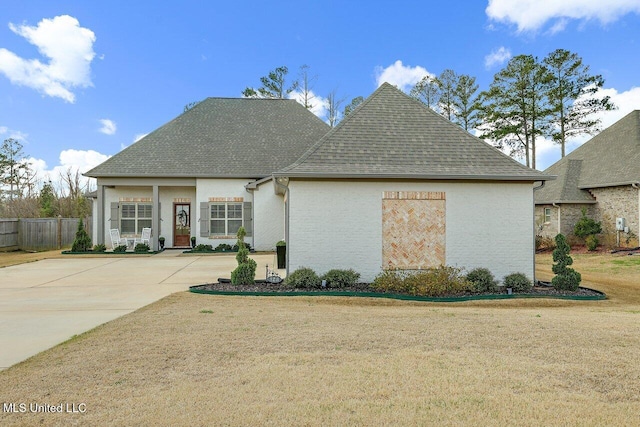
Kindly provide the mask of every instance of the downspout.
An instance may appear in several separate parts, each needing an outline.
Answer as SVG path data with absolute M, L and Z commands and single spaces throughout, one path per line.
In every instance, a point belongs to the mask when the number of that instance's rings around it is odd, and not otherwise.
M 561 232 L 561 217 L 560 219 L 561 211 L 561 206 L 554 202 L 552 205 L 553 207 L 557 208 L 557 213 L 558 217 L 557 222 L 557 233 L 560 234 Z
M 537 282 L 536 280 L 536 276 L 535 265 L 536 265 L 535 258 L 536 251 L 535 246 L 535 235 L 536 231 L 535 220 L 535 191 L 541 189 L 545 186 L 546 182 L 547 181 L 541 181 L 541 185 L 536 187 L 533 187 L 534 195 L 533 200 L 534 198 L 533 209 L 533 213 L 532 217 L 533 223 L 533 249 L 532 253 L 533 263 L 533 280 L 534 286 Z
M 286 274 L 288 277 L 289 271 L 289 261 L 291 250 L 290 246 L 289 231 L 289 224 L 290 202 L 289 182 L 289 178 L 285 177 L 279 178 L 274 177 L 274 183 L 277 189 L 278 188 L 283 192 L 285 201 L 285 225 L 284 229 L 285 233 L 285 240 L 287 248 L 286 255 Z
M 640 183 L 636 182 L 631 184 L 633 188 L 638 189 L 638 233 L 636 234 L 638 237 L 638 243 L 640 246 Z
M 251 223 L 252 228 L 251 230 L 252 242 L 252 246 L 255 251 L 256 245 L 255 223 L 256 212 L 255 199 L 254 191 L 256 190 L 253 188 L 247 188 L 245 185 L 245 190 L 249 193 L 251 194 L 251 199 L 252 207 L 251 212 L 253 217 Z

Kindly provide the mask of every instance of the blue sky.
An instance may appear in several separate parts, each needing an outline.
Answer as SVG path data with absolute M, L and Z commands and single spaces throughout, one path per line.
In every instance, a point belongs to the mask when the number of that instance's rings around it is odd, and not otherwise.
M 595 73 L 605 76 L 605 91 L 620 108 L 602 116 L 605 127 L 640 106 L 640 2 L 636 0 L 538 0 L 347 2 L 324 1 L 218 2 L 185 0 L 181 2 L 121 1 L 0 1 L 0 139 L 18 138 L 42 177 L 49 174 L 54 181 L 60 171 L 70 167 L 85 171 L 182 113 L 185 104 L 211 96 L 238 97 L 246 86 L 259 86 L 259 77 L 282 65 L 288 66 L 293 79 L 302 64 L 309 65 L 318 102 L 335 88 L 339 97 L 368 96 L 385 80 L 407 90 L 426 73 L 438 74 L 447 68 L 476 77 L 482 91 L 511 56 L 530 53 L 541 58 L 559 47 L 579 54 Z M 540 141 L 538 168 L 545 168 L 559 158 L 559 147 Z M 581 138 L 570 143 L 570 150 L 588 138 Z

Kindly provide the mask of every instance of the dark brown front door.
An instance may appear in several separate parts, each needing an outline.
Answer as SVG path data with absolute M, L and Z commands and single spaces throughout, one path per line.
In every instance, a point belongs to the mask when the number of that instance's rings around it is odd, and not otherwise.
M 190 210 L 190 204 L 186 203 L 174 203 L 174 238 L 173 247 L 186 247 L 190 246 L 190 223 L 191 219 Z

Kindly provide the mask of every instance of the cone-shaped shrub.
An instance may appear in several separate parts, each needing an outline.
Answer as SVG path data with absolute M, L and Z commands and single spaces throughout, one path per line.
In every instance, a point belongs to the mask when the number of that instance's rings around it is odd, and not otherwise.
M 567 290 L 574 291 L 578 289 L 581 279 L 581 274 L 569 267 L 573 262 L 572 258 L 569 256 L 570 248 L 564 235 L 558 234 L 555 238 L 556 248 L 553 252 L 553 261 L 556 263 L 552 266 L 552 270 L 556 275 L 552 280 L 552 285 L 559 290 Z

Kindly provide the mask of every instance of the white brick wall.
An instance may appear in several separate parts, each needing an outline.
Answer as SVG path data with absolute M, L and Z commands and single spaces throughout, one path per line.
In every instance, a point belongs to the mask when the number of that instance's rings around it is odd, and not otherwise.
M 361 273 L 361 280 L 370 281 L 382 270 L 382 191 L 446 191 L 446 264 L 465 268 L 488 267 L 500 281 L 504 275 L 514 272 L 522 272 L 532 279 L 534 270 L 533 209 L 533 192 L 531 183 L 496 184 L 484 183 L 326 181 L 301 181 L 292 179 L 289 185 L 290 194 L 289 244 L 287 248 L 290 272 L 302 266 L 312 267 L 319 275 L 333 268 L 352 268 Z
M 285 236 L 284 229 L 284 200 L 282 195 L 275 195 L 273 182 L 268 181 L 256 188 L 253 192 L 254 245 L 256 250 L 265 251 L 275 251 L 275 245 L 279 240 L 283 240 Z

